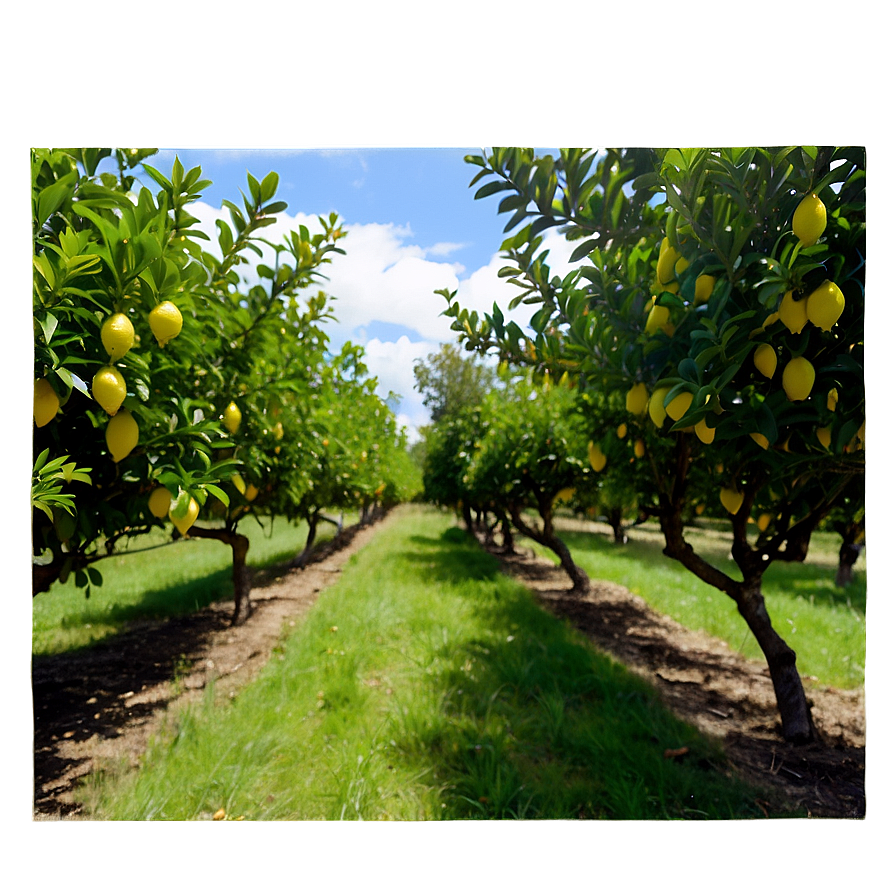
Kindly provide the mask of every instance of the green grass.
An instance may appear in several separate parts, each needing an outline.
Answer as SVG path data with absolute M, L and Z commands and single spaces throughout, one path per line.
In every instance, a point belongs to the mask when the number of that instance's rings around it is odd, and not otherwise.
M 572 627 L 542 610 L 525 587 L 499 574 L 497 562 L 452 525 L 452 518 L 420 507 L 397 511 L 373 541 L 352 557 L 339 581 L 322 594 L 300 627 L 292 630 L 259 677 L 231 700 L 208 700 L 179 718 L 173 737 L 152 743 L 139 771 L 112 770 L 96 775 L 83 795 L 89 816 L 98 819 L 202 819 L 223 808 L 231 819 L 444 819 L 589 818 L 633 819 L 762 817 L 754 792 L 730 777 L 720 748 L 663 709 L 656 695 L 643 681 L 595 650 Z M 664 758 L 664 749 L 686 746 L 690 752 L 679 760 Z
M 817 678 L 819 685 L 852 688 L 864 685 L 866 576 L 864 551 L 857 564 L 854 583 L 840 589 L 834 585 L 840 540 L 834 533 L 814 533 L 808 558 L 804 563 L 773 563 L 764 577 L 764 593 L 769 613 L 778 632 L 796 652 L 800 673 Z M 652 607 L 692 629 L 703 630 L 724 640 L 734 649 L 751 658 L 762 659 L 761 651 L 730 598 L 696 578 L 678 563 L 662 554 L 663 539 L 655 522 L 631 528 L 627 545 L 614 545 L 608 527 L 559 519 L 557 524 L 576 561 L 592 578 L 616 582 L 645 599 Z M 698 552 L 736 579 L 741 577 L 728 555 L 731 542 L 725 543 L 725 525 L 709 520 L 687 530 L 687 537 Z M 545 556 L 557 558 L 532 542 L 519 542 Z
M 169 526 L 167 533 L 160 531 L 134 538 L 123 550 L 142 550 L 138 553 L 113 555 L 97 562 L 95 566 L 103 575 L 103 586 L 92 589 L 88 600 L 83 589 L 76 588 L 72 579 L 65 583 L 55 582 L 49 592 L 34 597 L 32 616 L 32 649 L 34 654 L 51 654 L 84 647 L 118 632 L 130 619 L 159 618 L 187 614 L 232 594 L 232 568 L 230 547 L 210 539 L 190 538 L 171 542 Z M 308 527 L 303 523 L 292 524 L 284 519 L 266 520 L 263 525 L 253 518 L 246 518 L 239 523 L 239 530 L 251 539 L 247 562 L 255 568 L 287 561 L 304 547 Z M 320 524 L 317 540 L 331 537 L 335 530 L 329 524 Z

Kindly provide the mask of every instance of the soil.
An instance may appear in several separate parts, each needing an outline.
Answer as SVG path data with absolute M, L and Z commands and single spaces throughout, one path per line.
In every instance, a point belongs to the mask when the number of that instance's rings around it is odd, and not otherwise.
M 125 632 L 90 648 L 59 656 L 33 657 L 32 674 L 34 709 L 34 820 L 57 820 L 86 818 L 78 799 L 77 782 L 104 765 L 128 761 L 136 767 L 152 736 L 164 731 L 178 709 L 200 699 L 211 680 L 220 698 L 230 697 L 259 672 L 288 628 L 296 626 L 324 588 L 333 583 L 350 557 L 374 537 L 382 521 L 349 528 L 302 569 L 274 568 L 255 575 L 252 616 L 237 629 L 230 626 L 231 603 L 217 603 L 186 617 L 133 624 Z M 615 584 L 593 580 L 588 595 L 571 595 L 565 575 L 552 562 L 529 555 L 498 555 L 508 573 L 524 581 L 552 612 L 568 620 L 598 647 L 653 683 L 672 711 L 722 743 L 733 771 L 764 789 L 768 796 L 757 803 L 769 815 L 788 813 L 809 817 L 860 818 L 865 816 L 864 767 L 865 716 L 863 690 L 848 691 L 807 686 L 820 741 L 806 746 L 791 746 L 782 741 L 771 682 L 764 666 L 739 655 L 722 641 L 688 629 L 649 608 L 643 600 Z

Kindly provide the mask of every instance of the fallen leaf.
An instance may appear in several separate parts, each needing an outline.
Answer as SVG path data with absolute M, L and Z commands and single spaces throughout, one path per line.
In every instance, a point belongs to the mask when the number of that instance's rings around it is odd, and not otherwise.
M 679 757 L 685 755 L 689 752 L 689 748 L 685 747 L 673 749 L 666 749 L 663 754 L 664 758 L 674 758 Z
M 224 808 L 220 808 L 213 816 L 213 820 L 217 821 L 226 819 L 226 812 Z

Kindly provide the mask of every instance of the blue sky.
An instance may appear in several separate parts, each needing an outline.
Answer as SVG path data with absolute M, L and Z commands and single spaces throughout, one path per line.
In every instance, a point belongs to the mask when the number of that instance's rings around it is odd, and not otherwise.
M 168 147 L 147 161 L 166 174 L 177 156 L 186 169 L 198 166 L 213 183 L 192 208 L 206 233 L 214 237 L 224 198 L 240 203 L 240 191 L 246 192 L 247 171 L 259 180 L 272 170 L 279 174 L 278 196 L 290 206 L 265 235 L 272 238 L 303 223 L 314 229 L 317 216 L 337 211 L 349 234 L 341 243 L 347 255 L 333 257 L 324 289 L 333 296 L 336 322 L 327 327 L 334 348 L 349 340 L 364 345 L 370 372 L 377 377 L 383 398 L 391 392 L 402 396 L 396 412 L 412 438 L 430 418 L 414 388 L 413 363 L 454 338 L 447 318 L 440 316 L 446 302 L 433 291 L 442 288 L 457 289 L 459 300 L 470 309 L 488 310 L 496 300 L 505 307 L 515 290 L 497 278 L 505 217 L 498 217 L 496 196 L 474 201 L 475 190 L 468 185 L 479 169 L 463 161 L 466 154 L 480 151 L 479 147 L 308 150 L 192 148 Z M 522 308 L 514 317 L 523 325 L 530 313 Z

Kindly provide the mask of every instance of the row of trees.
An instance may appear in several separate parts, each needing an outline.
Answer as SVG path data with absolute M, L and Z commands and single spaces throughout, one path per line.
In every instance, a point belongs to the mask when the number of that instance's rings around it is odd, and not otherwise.
M 534 307 L 528 335 L 497 307 L 483 317 L 460 307 L 453 294 L 444 291 L 454 330 L 466 347 L 554 381 L 571 380 L 581 393 L 579 407 L 600 453 L 605 494 L 635 495 L 639 509 L 659 519 L 667 554 L 733 600 L 766 656 L 787 740 L 800 742 L 816 735 L 793 651 L 772 626 L 762 593 L 763 574 L 772 562 L 804 560 L 813 531 L 832 515 L 845 533 L 864 527 L 865 402 L 863 345 L 865 228 L 865 153 L 857 147 L 783 147 L 771 149 L 561 150 L 557 158 L 521 148 L 500 148 L 466 160 L 476 167 L 477 198 L 500 195 L 499 213 L 510 213 L 501 275 L 520 290 L 510 307 L 525 303 Z M 742 577 L 729 576 L 687 543 L 684 525 L 703 503 L 730 521 L 731 553 Z M 554 227 L 570 241 L 573 270 L 563 278 L 552 276 L 543 234 Z M 640 463 L 621 463 L 625 442 Z M 490 424 L 481 451 L 492 438 Z
M 248 540 L 236 528 L 247 512 L 307 519 L 313 536 L 324 509 L 370 508 L 408 498 L 415 490 L 415 472 L 390 407 L 376 395 L 359 347 L 348 345 L 334 355 L 322 326 L 333 315 L 328 295 L 316 288 L 345 234 L 335 213 L 319 218 L 317 233 L 303 226 L 276 242 L 265 238 L 265 230 L 287 206 L 275 198 L 279 178 L 272 172 L 259 181 L 250 174 L 242 203 L 224 202 L 230 220 L 217 220 L 216 251 L 189 208 L 209 185 L 198 168 L 186 171 L 177 159 L 167 177 L 146 162 L 155 150 L 35 149 L 32 154 L 34 260 L 35 390 L 34 468 L 32 482 L 33 592 L 37 594 L 70 575 L 84 588 L 102 583 L 101 573 L 90 564 L 118 549 L 122 541 L 172 521 L 178 533 L 221 540 L 232 548 L 236 623 L 249 614 Z M 254 255 L 257 262 L 251 276 L 240 276 Z

